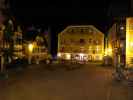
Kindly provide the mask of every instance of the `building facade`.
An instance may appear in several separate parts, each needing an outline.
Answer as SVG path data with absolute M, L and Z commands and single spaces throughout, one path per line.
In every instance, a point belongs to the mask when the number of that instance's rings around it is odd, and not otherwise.
M 6 19 L 6 17 L 5 13 L 7 10 L 9 6 L 9 4 L 5 2 L 7 1 L 5 0 L 0 0 L 0 51 L 2 51 L 3 47 L 3 39 L 5 26 L 4 23 Z M 0 52 L 0 56 L 2 53 L 3 52 Z
M 127 67 L 133 67 L 133 17 L 130 17 L 126 18 L 126 61 Z
M 116 21 L 109 30 L 108 33 L 108 38 L 107 36 L 108 44 L 108 45 L 105 50 L 107 55 L 110 55 L 108 56 L 112 57 L 112 61 L 113 61 L 112 63 L 115 68 L 119 63 L 125 64 L 123 65 L 126 65 L 126 39 L 127 41 L 126 33 L 127 35 L 126 26 L 126 18 L 120 18 L 116 20 Z
M 27 41 L 23 44 L 24 46 L 24 52 L 25 58 L 30 59 L 30 62 L 35 63 L 40 63 L 38 62 L 44 60 L 48 59 L 48 49 L 46 45 L 45 44 L 44 40 L 45 36 L 44 38 L 41 36 L 36 36 L 36 38 L 32 41 Z
M 58 34 L 58 58 L 66 60 L 70 60 L 87 61 L 101 61 L 103 57 L 104 51 L 104 34 L 96 28 L 94 26 L 90 25 L 83 25 L 79 26 L 69 26 L 65 28 L 62 32 Z
M 22 58 L 24 56 L 23 51 L 23 36 L 22 31 L 20 26 L 18 26 L 16 31 L 14 33 L 13 39 L 14 49 L 14 53 L 15 57 Z

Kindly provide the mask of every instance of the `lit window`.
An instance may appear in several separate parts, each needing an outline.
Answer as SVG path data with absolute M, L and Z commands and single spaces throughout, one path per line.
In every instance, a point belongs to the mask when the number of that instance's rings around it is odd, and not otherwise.
M 96 55 L 96 60 L 100 60 L 98 55 L 97 57 Z
M 97 49 L 97 54 L 99 51 L 99 47 L 97 45 L 96 51 Z
M 67 53 L 66 55 L 66 59 L 69 60 L 71 59 L 71 54 Z

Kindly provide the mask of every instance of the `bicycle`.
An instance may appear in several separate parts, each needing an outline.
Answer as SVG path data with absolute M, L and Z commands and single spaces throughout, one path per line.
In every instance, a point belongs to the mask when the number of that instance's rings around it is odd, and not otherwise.
M 119 64 L 116 68 L 114 73 L 112 74 L 114 79 L 115 80 L 120 82 L 126 80 L 128 80 L 127 69 L 126 69 L 122 66 L 125 66 L 123 64 Z

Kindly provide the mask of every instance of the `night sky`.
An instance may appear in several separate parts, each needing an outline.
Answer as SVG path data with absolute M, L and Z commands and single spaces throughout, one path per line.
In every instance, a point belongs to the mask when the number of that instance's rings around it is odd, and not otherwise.
M 108 25 L 113 18 L 113 16 L 118 15 L 116 16 L 122 15 L 127 13 L 129 8 L 129 0 L 11 0 L 11 10 L 12 14 L 16 17 L 16 19 L 25 25 L 31 24 L 46 25 L 54 25 L 65 26 L 71 24 L 93 24 L 95 25 L 103 31 L 105 31 L 106 30 Z

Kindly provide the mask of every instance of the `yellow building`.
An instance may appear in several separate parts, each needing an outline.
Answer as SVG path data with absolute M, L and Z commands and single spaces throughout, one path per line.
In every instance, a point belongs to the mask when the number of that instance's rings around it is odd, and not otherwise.
M 92 25 L 81 25 L 79 26 L 69 26 L 64 29 L 60 34 L 59 32 L 58 39 L 58 58 L 66 60 L 70 60 L 87 61 L 101 61 L 103 57 L 104 53 L 104 34 Z
M 133 17 L 130 17 L 126 19 L 126 63 L 128 66 L 129 67 L 133 67 Z
M 13 55 L 14 53 L 13 58 L 17 59 L 15 58 L 22 58 L 23 56 L 23 54 L 22 49 L 23 51 L 22 44 L 22 32 L 20 27 L 19 25 L 16 31 L 13 31 L 13 35 L 9 37 L 11 38 L 9 39 L 12 39 L 13 47 Z M 9 46 L 11 41 L 10 42 L 5 39 L 4 35 L 5 33 L 4 32 L 5 26 L 3 25 L 4 26 L 0 26 L 2 29 L 0 31 L 0 48 L 4 50 L 4 49 L 8 49 L 11 47 Z
M 48 57 L 48 51 L 46 46 L 45 45 L 43 38 L 40 36 L 35 36 L 37 37 L 33 40 L 35 41 L 28 41 L 24 43 L 24 53 L 26 58 L 32 57 L 31 58 L 32 62 L 41 61 L 42 60 L 46 60 Z
M 118 64 L 118 59 L 119 55 L 118 51 L 120 50 L 118 50 L 119 46 L 119 41 L 117 33 L 117 25 L 115 22 L 110 29 L 109 28 L 107 39 L 107 43 L 106 41 L 107 44 L 105 50 L 105 55 L 107 55 L 111 57 L 112 59 L 112 65 L 115 66 L 116 64 L 117 62 Z
M 107 54 L 112 57 L 113 62 L 111 63 L 115 66 L 116 66 L 120 63 L 124 64 L 125 66 L 126 62 L 126 45 L 125 47 L 126 43 L 126 23 L 125 18 L 124 18 L 117 20 L 112 26 L 109 30 L 108 35 L 108 47 L 106 49 Z
M 113 65 L 115 66 L 120 63 L 122 63 L 126 66 L 124 67 L 133 67 L 133 17 L 127 17 L 129 18 L 125 18 L 116 23 L 110 28 L 108 38 L 108 48 L 113 50 L 111 51 L 110 55 L 113 59 Z
M 15 57 L 23 58 L 21 57 L 25 56 L 23 54 L 23 43 L 22 39 L 23 39 L 22 31 L 19 25 L 17 28 L 17 30 L 18 31 L 14 32 L 13 40 L 14 44 L 14 53 Z

